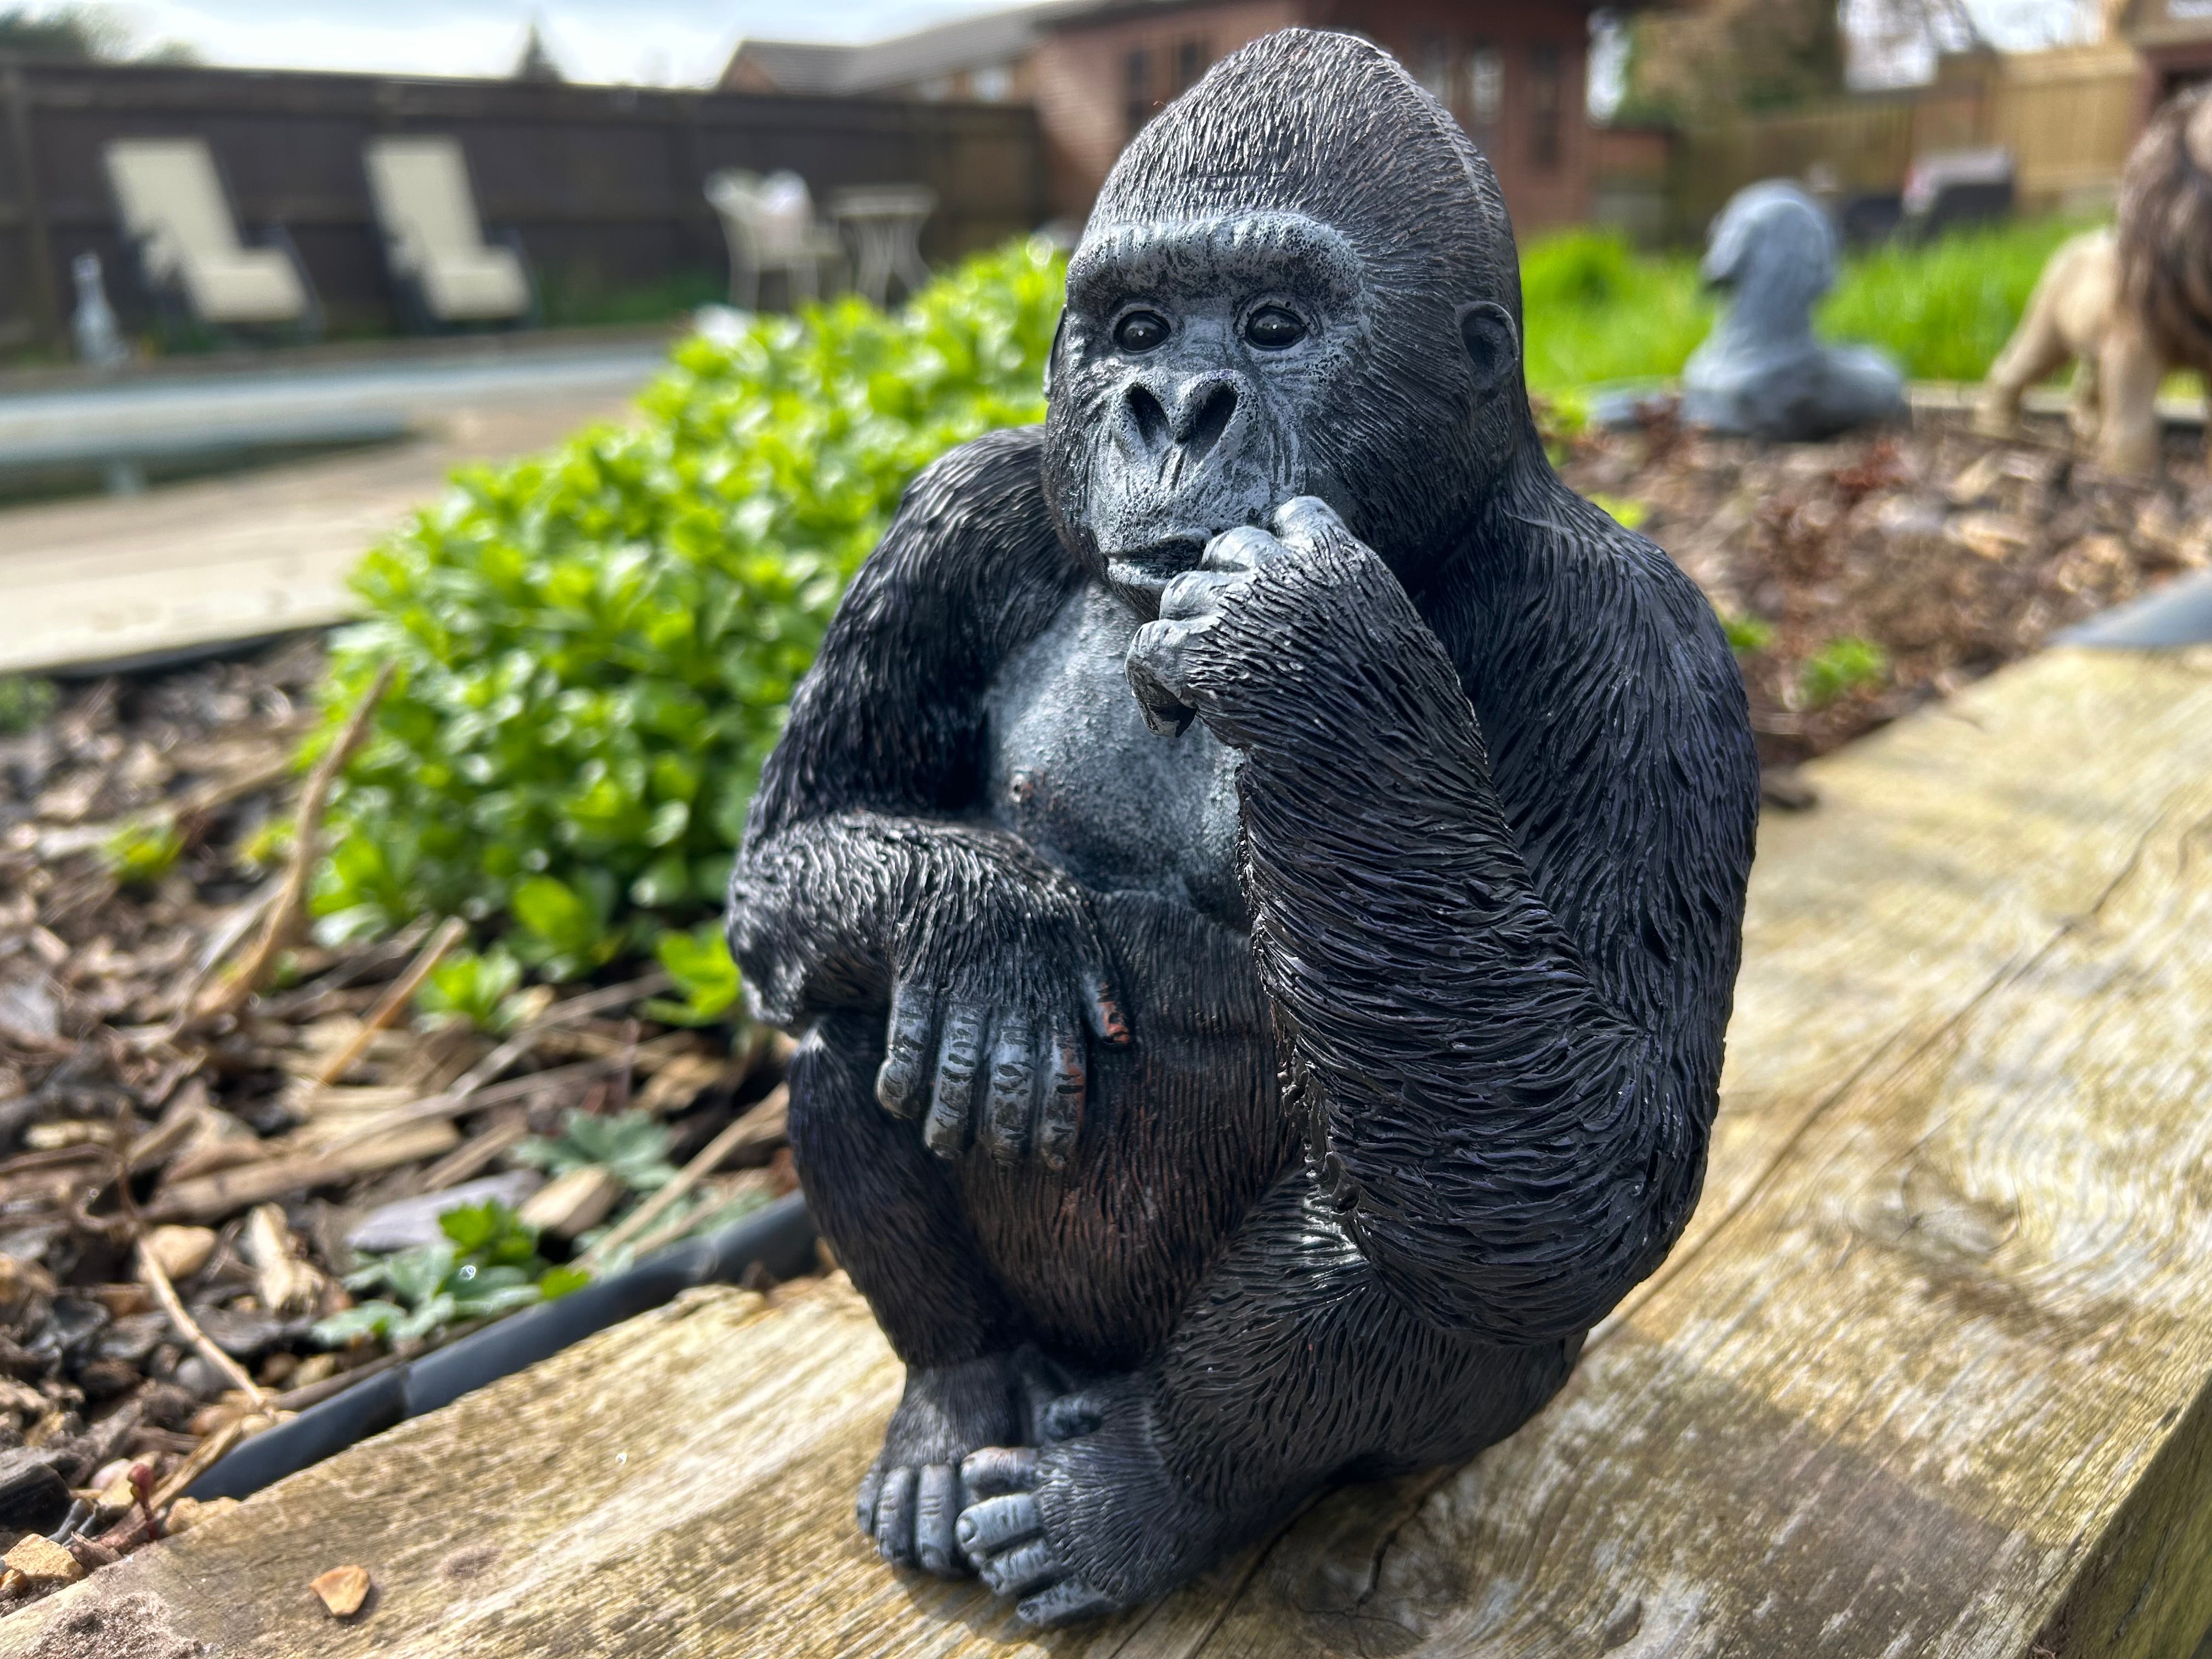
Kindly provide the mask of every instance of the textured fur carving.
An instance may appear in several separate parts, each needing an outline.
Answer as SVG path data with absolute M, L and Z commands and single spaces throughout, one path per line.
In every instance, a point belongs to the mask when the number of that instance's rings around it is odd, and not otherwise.
M 764 775 L 732 889 L 730 937 L 761 1014 L 803 1034 L 792 1078 L 791 1130 L 811 1204 L 909 1372 L 858 1513 L 886 1559 L 951 1576 L 977 1571 L 1036 1624 L 1059 1623 L 1155 1597 L 1280 1522 L 1319 1486 L 1463 1458 L 1513 1431 L 1565 1379 L 1588 1328 L 1666 1255 L 1697 1199 L 1714 1106 L 1759 789 L 1741 679 L 1709 607 L 1663 554 L 1562 487 L 1544 459 L 1521 379 L 1517 262 L 1495 179 L 1445 113 L 1382 53 L 1348 37 L 1291 30 L 1235 53 L 1145 131 L 1116 167 L 1073 261 L 1046 428 L 987 436 L 928 470 L 844 602 Z

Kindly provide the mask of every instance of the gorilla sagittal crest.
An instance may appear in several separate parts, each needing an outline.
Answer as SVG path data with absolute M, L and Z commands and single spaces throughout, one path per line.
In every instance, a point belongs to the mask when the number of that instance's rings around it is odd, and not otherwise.
M 1562 487 L 1547 464 L 1524 395 L 1513 237 L 1490 168 L 1436 103 L 1382 52 L 1345 36 L 1291 30 L 1236 52 L 1147 128 L 1115 167 L 1073 263 L 1044 428 L 988 435 L 928 469 L 845 599 L 764 775 L 732 888 L 730 934 L 758 1013 L 797 1032 L 790 1127 L 810 1204 L 908 1370 L 906 1391 L 859 1498 L 860 1524 L 890 1562 L 953 1577 L 977 1572 L 1035 1624 L 1061 1623 L 1154 1598 L 1280 1522 L 1320 1486 L 1463 1459 L 1510 1432 L 1559 1388 L 1589 1327 L 1665 1256 L 1697 1200 L 1713 1111 L 1754 829 L 1758 779 L 1740 678 L 1709 606 L 1662 553 Z

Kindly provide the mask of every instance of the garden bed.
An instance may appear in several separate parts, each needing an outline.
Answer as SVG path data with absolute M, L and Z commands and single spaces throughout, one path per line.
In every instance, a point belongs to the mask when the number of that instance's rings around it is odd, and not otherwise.
M 1979 437 L 1958 422 L 1923 421 L 1911 429 L 1820 445 L 1770 446 L 1685 431 L 1659 403 L 1633 431 L 1589 431 L 1563 447 L 1565 477 L 1663 546 L 1703 587 L 1724 620 L 1745 673 L 1762 760 L 1778 769 L 1827 751 L 2038 648 L 2058 631 L 2212 561 L 2212 487 L 2198 440 L 2176 434 L 2161 481 L 2115 478 L 2076 459 L 2055 421 L 2011 443 Z
M 325 659 L 311 638 L 246 659 L 70 688 L 17 736 L 0 737 L 0 1550 L 58 1525 L 71 1493 L 87 1506 L 77 1524 L 120 1550 L 145 1541 L 131 1469 L 160 1508 L 240 1434 L 330 1396 L 395 1356 L 411 1355 L 688 1234 L 722 1225 L 793 1186 L 781 1130 L 781 1039 L 683 1024 L 665 975 L 634 965 L 580 988 L 472 983 L 484 960 L 446 954 L 459 932 L 428 917 L 381 941 L 325 950 L 305 936 L 267 960 L 250 1001 L 226 988 L 285 903 L 298 750 Z M 0 1607 L 58 1583 L 0 1576 Z M 481 1200 L 440 1225 L 436 1196 L 474 1190 Z M 45 694 L 13 682 L 18 724 Z

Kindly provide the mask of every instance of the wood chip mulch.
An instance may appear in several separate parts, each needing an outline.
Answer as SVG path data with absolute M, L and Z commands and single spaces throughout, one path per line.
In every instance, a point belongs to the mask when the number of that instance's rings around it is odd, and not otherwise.
M 608 1267 L 792 1189 L 778 1085 L 787 1044 L 761 1031 L 664 1027 L 641 1006 L 668 988 L 649 963 L 612 970 L 596 985 L 532 989 L 497 1036 L 456 1025 L 420 1030 L 400 992 L 459 932 L 428 916 L 386 941 L 330 951 L 295 927 L 251 998 L 228 987 L 284 895 L 285 854 L 264 830 L 296 811 L 302 780 L 292 759 L 311 724 L 322 648 L 311 638 L 234 660 L 64 685 L 52 714 L 29 731 L 0 738 L 0 1551 L 59 1531 L 90 1569 L 149 1541 L 148 1506 L 176 1526 L 200 1517 L 174 1500 L 214 1456 L 248 1433 L 333 1395 L 394 1352 L 377 1337 L 327 1346 L 312 1328 L 355 1300 L 341 1281 L 367 1259 L 347 1239 L 367 1222 L 404 1218 L 400 1201 L 498 1179 L 538 1228 L 544 1257 Z M 590 1168 L 547 1179 L 512 1156 L 525 1137 L 559 1138 L 574 1110 L 665 1128 L 665 1167 L 701 1158 L 672 1203 Z M 136 884 L 116 873 L 117 836 L 173 830 L 183 849 L 165 872 Z M 65 1574 L 0 1571 L 0 1612 L 58 1587 Z M 409 1355 L 467 1329 L 465 1322 L 398 1345 Z M 618 1254 L 585 1249 L 609 1225 L 623 1230 Z
M 2018 442 L 1991 441 L 1949 422 L 1821 445 L 1770 446 L 1686 431 L 1662 404 L 1649 407 L 1638 430 L 1592 432 L 1572 444 L 1562 471 L 1573 486 L 1629 514 L 1701 585 L 1723 617 L 1747 623 L 1758 648 L 1740 651 L 1763 761 L 1779 770 L 1824 753 L 2037 649 L 2060 630 L 2212 562 L 2212 491 L 2200 435 L 2172 435 L 2164 477 L 2152 481 L 2114 477 L 2077 459 L 2057 421 L 2037 424 Z M 1863 641 L 1880 647 L 1881 672 L 1841 687 L 1808 669 L 1838 641 Z

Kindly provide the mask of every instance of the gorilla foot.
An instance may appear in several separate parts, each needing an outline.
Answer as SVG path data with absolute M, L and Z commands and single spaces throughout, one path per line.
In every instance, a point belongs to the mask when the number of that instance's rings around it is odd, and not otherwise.
M 955 1540 L 956 1522 L 970 1500 L 961 1475 L 963 1462 L 976 1448 L 1032 1441 L 1037 1412 L 1066 1382 L 1058 1370 L 1033 1350 L 1025 1349 L 940 1369 L 909 1368 L 905 1391 L 886 1432 L 884 1449 L 861 1484 L 855 1507 L 855 1520 L 886 1561 L 952 1579 L 969 1577 L 974 1570 Z
M 1054 1401 L 1040 1419 L 1041 1446 L 984 1449 L 967 1458 L 961 1474 L 971 1501 L 957 1522 L 957 1543 L 990 1589 L 1017 1601 L 1020 1619 L 1034 1627 L 1051 1627 L 1125 1609 L 1171 1591 L 1214 1557 L 1224 1537 L 1220 1517 L 1202 1506 L 1170 1475 L 1155 1446 L 1147 1403 L 1133 1379 L 1124 1378 L 1085 1395 Z

